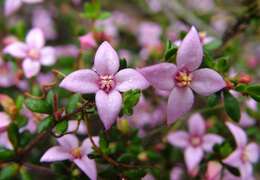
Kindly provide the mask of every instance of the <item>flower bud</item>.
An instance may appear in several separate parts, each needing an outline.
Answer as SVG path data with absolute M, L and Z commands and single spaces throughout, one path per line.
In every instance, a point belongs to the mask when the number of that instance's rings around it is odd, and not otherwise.
M 239 77 L 238 82 L 241 83 L 247 84 L 251 82 L 252 80 L 251 76 L 247 74 L 241 74 Z
M 233 89 L 234 88 L 234 84 L 229 80 L 225 80 L 226 84 L 226 88 L 229 89 Z
M 15 103 L 12 98 L 6 95 L 2 94 L 0 94 L 0 103 L 2 106 L 5 112 L 7 112 L 13 119 L 16 116 L 17 112 L 16 104 Z
M 130 128 L 129 124 L 127 119 L 121 119 L 117 121 L 117 126 L 118 130 L 122 132 L 123 134 L 127 134 L 129 132 Z
M 146 152 L 142 152 L 138 154 L 138 159 L 141 161 L 147 161 L 148 159 L 147 153 Z
M 222 167 L 221 164 L 215 161 L 209 161 L 207 165 L 207 170 L 205 176 L 205 180 L 207 180 L 220 179 L 221 171 Z
M 85 50 L 93 48 L 97 46 L 96 40 L 95 39 L 92 33 L 89 33 L 85 35 L 80 37 L 80 39 L 79 37 L 81 49 Z

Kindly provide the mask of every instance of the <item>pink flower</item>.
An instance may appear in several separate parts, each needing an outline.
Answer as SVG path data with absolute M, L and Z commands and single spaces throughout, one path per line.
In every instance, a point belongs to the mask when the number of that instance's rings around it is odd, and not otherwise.
M 177 166 L 173 168 L 172 169 L 170 173 L 170 180 L 182 180 L 183 179 L 182 175 L 183 177 L 184 172 L 182 168 Z
M 80 41 L 80 45 L 83 50 L 92 49 L 90 48 L 95 48 L 97 45 L 97 43 L 94 37 L 93 33 L 88 33 L 85 35 L 80 37 L 79 39 Z
M 91 180 L 93 180 L 97 179 L 97 175 L 96 164 L 94 160 L 90 159 L 89 159 L 87 155 L 92 151 L 92 145 L 90 139 L 88 138 L 84 140 L 81 146 L 79 146 L 79 142 L 76 136 L 69 134 L 68 135 L 64 135 L 63 137 L 57 139 L 59 145 L 49 148 L 41 158 L 40 162 L 51 162 L 69 160 L 74 162 Z M 99 141 L 98 137 L 94 137 L 95 144 L 98 145 L 98 141 Z
M 87 129 L 83 121 L 80 121 L 78 126 L 78 120 L 70 120 L 68 126 L 67 132 L 71 132 L 76 130 L 77 128 L 77 133 L 81 135 L 83 135 L 87 134 Z
M 17 58 L 23 59 L 22 67 L 27 78 L 30 78 L 36 75 L 40 72 L 41 65 L 48 66 L 52 65 L 56 62 L 55 52 L 53 48 L 48 46 L 44 47 L 45 41 L 42 31 L 40 29 L 34 28 L 36 29 L 33 29 L 27 34 L 25 43 L 21 42 L 15 42 L 8 46 L 4 49 L 4 53 L 8 53 Z
M 147 88 L 149 84 L 145 79 L 139 72 L 135 70 L 130 68 L 124 69 L 118 72 L 119 68 L 119 60 L 118 56 L 116 52 L 111 46 L 108 42 L 103 42 L 98 49 L 95 56 L 93 70 L 89 69 L 81 70 L 74 72 L 69 75 L 61 82 L 60 86 L 70 91 L 80 93 L 96 93 L 95 99 L 98 113 L 106 129 L 109 129 L 115 121 L 120 111 L 122 103 L 122 97 L 120 92 L 125 92 L 132 89 L 143 89 Z
M 4 12 L 6 16 L 9 16 L 16 11 L 22 6 L 22 3 L 26 3 L 31 4 L 42 2 L 44 0 L 5 0 L 4 8 Z
M 253 168 L 252 164 L 257 162 L 259 157 L 259 151 L 258 147 L 256 143 L 249 143 L 248 145 L 248 142 L 246 134 L 241 128 L 234 124 L 229 122 L 225 123 L 233 135 L 234 136 L 237 147 L 235 151 L 228 156 L 227 158 L 223 160 L 224 163 L 237 168 L 239 169 L 240 173 L 242 179 L 247 179 L 247 178 L 252 176 L 253 172 Z
M 168 99 L 167 118 L 168 124 L 175 122 L 177 118 L 178 118 L 191 109 L 194 101 L 194 96 L 192 90 L 193 90 L 200 95 L 207 96 L 225 87 L 225 83 L 222 77 L 215 71 L 211 69 L 206 68 L 198 69 L 202 62 L 203 52 L 198 33 L 194 27 L 192 27 L 179 48 L 177 54 L 177 68 L 174 64 L 168 63 L 163 63 L 144 68 L 140 70 L 147 80 L 156 88 L 162 90 L 170 91 L 171 92 Z
M 0 112 L 0 146 L 2 146 L 9 149 L 13 149 L 12 145 L 8 138 L 7 131 L 7 129 L 10 123 L 11 123 L 11 119 L 10 119 L 9 115 L 4 112 Z
M 221 180 L 221 176 L 222 166 L 219 162 L 215 161 L 209 161 L 207 165 L 207 169 L 204 179 L 207 180 Z
M 184 152 L 185 162 L 187 166 L 189 173 L 191 173 L 195 170 L 202 159 L 204 154 L 204 150 L 206 152 L 211 152 L 214 145 L 223 141 L 223 138 L 215 134 L 205 134 L 205 129 L 206 129 L 204 120 L 202 119 L 201 115 L 197 114 L 193 114 L 188 121 L 188 123 L 189 133 L 188 133 L 184 131 L 179 131 L 171 133 L 168 136 L 168 140 L 171 144 L 180 148 L 184 149 Z
M 15 85 L 15 73 L 13 67 L 12 69 L 12 64 L 9 62 L 4 62 L 0 57 L 0 87 L 5 87 L 3 88 L 9 87 Z

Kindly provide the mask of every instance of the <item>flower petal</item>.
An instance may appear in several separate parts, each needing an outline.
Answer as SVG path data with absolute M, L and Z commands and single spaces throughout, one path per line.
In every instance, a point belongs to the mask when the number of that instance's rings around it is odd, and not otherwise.
M 32 4 L 35 3 L 43 2 L 43 0 L 23 0 L 23 2 Z
M 71 154 L 60 146 L 54 146 L 47 150 L 41 158 L 40 161 L 43 162 L 48 162 L 61 161 L 69 159 L 73 159 L 72 158 Z
M 192 77 L 191 88 L 197 93 L 203 96 L 207 96 L 212 94 L 220 90 L 226 86 L 225 82 L 221 76 L 215 71 L 207 68 L 203 68 L 195 71 L 192 73 Z
M 70 151 L 75 148 L 79 147 L 79 142 L 76 136 L 71 134 L 66 134 L 68 135 L 65 135 L 59 138 L 57 138 L 58 143 L 60 144 L 62 148 L 68 151 Z
M 99 90 L 98 83 L 98 76 L 94 71 L 86 69 L 87 70 L 79 70 L 72 73 L 65 77 L 61 83 L 60 82 L 60 87 L 64 88 L 70 91 L 84 94 L 85 93 L 94 93 L 98 91 Z
M 235 151 L 231 153 L 228 157 L 223 160 L 224 163 L 234 167 L 239 167 L 241 164 L 241 158 L 240 160 L 242 153 L 241 149 L 236 149 Z
M 26 37 L 26 42 L 28 46 L 29 44 L 30 48 L 35 48 L 39 49 L 43 47 L 45 43 L 44 35 L 43 34 L 42 30 L 39 29 L 39 28 L 35 28 L 33 29 L 28 33 Z
M 250 180 L 250 179 L 253 175 L 253 167 L 251 163 L 247 162 L 247 163 L 241 165 L 239 169 L 240 171 L 240 176 L 242 180 Z M 252 179 L 254 179 L 253 177 Z
M 110 75 L 114 74 L 118 71 L 119 67 L 119 58 L 116 52 L 111 46 L 108 42 L 103 42 L 99 47 L 97 50 L 94 61 L 94 68 L 97 72 L 98 74 L 103 75 Z
M 6 130 L 8 125 L 11 123 L 11 119 L 8 115 L 7 113 L 1 112 L 0 113 L 0 133 Z
M 253 126 L 256 122 L 255 123 L 255 119 L 251 118 L 246 112 L 241 112 L 241 117 L 239 123 L 240 126 L 245 128 L 248 127 Z
M 189 172 L 192 172 L 198 165 L 202 159 L 203 157 L 203 150 L 201 148 L 187 147 L 189 148 L 185 149 L 184 156 L 185 154 L 185 162 Z
M 70 120 L 68 125 L 67 132 L 71 132 L 76 130 L 77 128 L 77 133 L 81 135 L 83 135 L 87 134 L 87 129 L 85 125 L 84 121 L 77 122 L 79 121 L 77 120 Z M 79 122 L 79 126 L 78 124 Z
M 6 132 L 2 132 L 4 133 L 0 133 L 0 146 L 2 146 L 8 149 L 11 149 L 12 151 L 13 147 L 8 137 L 8 133 Z
M 259 157 L 259 148 L 257 144 L 255 143 L 251 143 L 247 145 L 245 149 L 245 150 L 250 162 L 252 163 L 256 163 L 258 161 Z
M 84 156 L 80 159 L 74 159 L 73 161 L 87 176 L 92 180 L 96 180 L 97 178 L 97 173 L 96 164 L 94 160 L 90 159 L 86 156 Z
M 161 90 L 172 90 L 174 86 L 174 82 L 173 78 L 175 73 L 176 73 L 176 67 L 174 64 L 168 63 L 159 63 L 161 64 L 154 65 L 140 69 L 140 71 L 143 75 L 149 82 L 155 88 Z
M 117 117 L 120 111 L 122 103 L 122 99 L 121 94 L 117 91 L 115 90 L 111 92 L 108 94 L 105 92 L 101 90 L 96 93 L 96 104 L 99 116 L 104 125 L 106 130 L 109 129 L 116 120 Z
M 236 143 L 238 147 L 245 146 L 247 143 L 247 136 L 245 132 L 238 126 L 233 123 L 227 122 L 226 123 L 227 127 L 228 127 L 235 139 Z
M 10 16 L 12 14 L 20 8 L 22 4 L 22 0 L 5 0 L 4 9 L 4 13 L 6 16 Z
M 92 147 L 94 146 L 92 144 L 90 138 L 86 138 L 83 142 L 81 147 L 81 151 L 86 155 L 93 151 Z M 99 138 L 98 136 L 96 137 L 92 137 L 94 142 L 96 146 L 99 146 Z
M 193 135 L 200 135 L 200 136 L 204 134 L 205 132 L 205 127 L 206 129 L 204 119 L 202 117 L 199 113 L 195 113 L 197 114 L 193 114 L 189 119 L 188 122 L 189 132 Z
M 199 36 L 197 31 L 193 26 L 182 42 L 177 52 L 177 58 L 176 56 L 177 65 L 178 69 L 186 67 L 189 71 L 192 71 L 198 68 L 200 65 L 202 61 L 203 53 L 202 47 Z
M 22 64 L 23 70 L 26 77 L 26 78 L 30 78 L 36 75 L 40 72 L 41 65 L 40 64 L 38 61 L 34 61 L 30 59 L 25 59 Z
M 56 57 L 54 48 L 50 47 L 46 47 L 42 49 L 41 52 L 41 57 L 40 61 L 42 65 L 49 66 L 54 64 L 56 60 Z
M 131 89 L 144 89 L 148 87 L 149 85 L 148 81 L 137 71 L 133 69 L 128 68 L 120 71 L 115 75 L 116 83 L 116 88 L 118 91 L 125 92 Z
M 25 58 L 26 56 L 26 55 L 28 48 L 26 44 L 19 42 L 15 42 L 11 44 L 4 49 L 3 52 L 11 55 L 17 58 Z
M 187 132 L 183 131 L 179 131 L 171 133 L 170 133 L 167 138 L 170 144 L 173 144 L 171 145 L 176 146 L 180 148 L 184 148 L 188 146 L 189 144 L 189 134 Z
M 168 100 L 167 111 L 167 123 L 170 124 L 176 121 L 177 119 L 190 110 L 193 104 L 194 100 L 194 96 L 192 90 L 189 88 L 181 88 L 175 87 L 172 91 L 170 95 Z
M 206 134 L 203 138 L 203 149 L 208 152 L 211 152 L 213 147 L 215 144 L 219 144 L 223 142 L 223 138 L 221 136 L 214 134 Z

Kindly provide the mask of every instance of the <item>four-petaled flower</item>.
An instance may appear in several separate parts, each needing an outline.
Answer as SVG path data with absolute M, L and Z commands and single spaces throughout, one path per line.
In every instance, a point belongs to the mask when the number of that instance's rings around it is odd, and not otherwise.
M 50 162 L 68 160 L 72 161 L 92 180 L 93 180 L 97 179 L 97 175 L 96 164 L 94 160 L 90 159 L 89 159 L 87 155 L 92 152 L 92 144 L 89 138 L 85 139 L 82 144 L 83 145 L 79 146 L 79 142 L 76 136 L 69 134 L 68 135 L 64 135 L 63 137 L 57 139 L 57 140 L 59 144 L 60 145 L 52 147 L 46 151 L 44 155 L 42 156 L 40 161 L 43 162 Z M 93 137 L 94 142 L 97 146 L 99 141 L 98 137 Z
M 233 123 L 227 122 L 226 124 L 229 129 L 233 135 L 235 139 L 236 145 L 237 146 L 236 150 L 232 153 L 225 159 L 223 161 L 224 163 L 237 168 L 239 169 L 241 178 L 243 180 L 249 179 L 249 177 L 252 177 L 253 173 L 253 168 L 252 163 L 256 163 L 258 161 L 259 155 L 259 149 L 257 144 L 255 143 L 250 143 L 248 144 L 247 136 L 245 132 L 239 127 Z
M 73 92 L 82 93 L 96 93 L 95 99 L 98 112 L 99 116 L 105 127 L 105 129 L 109 129 L 116 120 L 121 108 L 122 102 L 122 97 L 120 92 L 125 92 L 131 89 L 143 89 L 147 88 L 149 84 L 143 76 L 137 71 L 133 69 L 129 68 L 123 69 L 118 72 L 119 68 L 119 60 L 118 56 L 116 52 L 111 46 L 108 42 L 103 42 L 98 49 L 95 56 L 93 70 L 89 69 L 79 70 L 70 74 L 61 82 L 60 87 L 64 88 Z
M 201 64 L 203 56 L 203 52 L 201 43 L 196 29 L 193 26 L 182 42 L 178 50 L 176 59 L 177 63 L 177 68 L 174 64 L 168 63 L 163 63 L 144 68 L 140 70 L 140 71 L 151 84 L 157 89 L 161 90 L 170 91 L 170 94 L 168 99 L 167 114 L 167 120 L 168 124 L 175 122 L 177 118 L 178 118 L 191 109 L 194 101 L 194 96 L 192 90 L 193 90 L 200 95 L 207 96 L 211 94 L 220 90 L 225 87 L 225 83 L 222 77 L 215 71 L 211 69 L 206 68 L 198 69 Z
M 197 114 L 193 114 L 188 121 L 188 125 L 189 133 L 188 133 L 184 131 L 177 131 L 169 134 L 168 136 L 168 140 L 171 144 L 180 148 L 185 149 L 184 154 L 185 160 L 189 173 L 191 173 L 195 170 L 202 159 L 203 157 L 204 151 L 209 152 L 211 152 L 214 145 L 223 141 L 223 138 L 215 134 L 205 134 L 206 129 L 204 120 L 202 119 L 201 115 Z
M 11 44 L 4 49 L 4 52 L 10 54 L 15 57 L 21 59 L 23 59 L 22 67 L 27 78 L 30 78 L 36 75 L 40 72 L 41 65 L 48 66 L 52 65 L 56 62 L 55 52 L 53 48 L 48 46 L 44 47 L 45 41 L 44 36 L 41 30 L 37 28 L 33 28 L 27 35 L 26 38 L 25 43 L 21 42 L 15 42 Z

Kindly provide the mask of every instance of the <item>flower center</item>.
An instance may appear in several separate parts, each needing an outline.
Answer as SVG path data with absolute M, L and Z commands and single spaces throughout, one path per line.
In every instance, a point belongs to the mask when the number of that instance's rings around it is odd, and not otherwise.
M 29 55 L 27 56 L 33 60 L 39 59 L 40 58 L 40 54 L 39 50 L 35 49 L 30 49 L 27 54 Z
M 190 73 L 186 70 L 180 70 L 182 71 L 178 71 L 175 76 L 175 80 L 178 87 L 185 87 L 190 86 L 192 79 L 192 74 Z
M 241 160 L 244 164 L 245 163 L 249 161 L 249 157 L 248 152 L 247 153 L 245 149 L 241 154 Z
M 205 32 L 200 32 L 199 35 L 200 41 L 203 45 L 203 43 L 207 35 L 207 33 Z
M 191 137 L 190 141 L 192 145 L 192 146 L 196 147 L 200 145 L 202 142 L 201 138 L 198 136 L 195 136 Z
M 99 85 L 100 89 L 101 89 L 106 92 L 108 93 L 109 92 L 115 87 L 115 81 L 113 75 L 101 75 L 99 78 Z
M 81 158 L 82 156 L 81 151 L 79 147 L 72 149 L 71 153 L 74 158 L 77 159 Z

